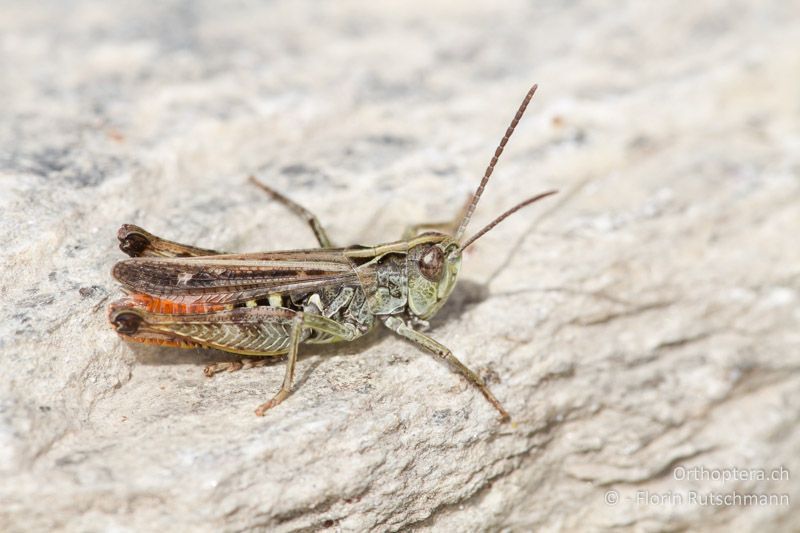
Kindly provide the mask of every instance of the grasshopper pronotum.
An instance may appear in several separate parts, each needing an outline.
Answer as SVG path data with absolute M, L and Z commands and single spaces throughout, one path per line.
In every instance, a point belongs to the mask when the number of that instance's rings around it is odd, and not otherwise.
M 402 240 L 374 246 L 335 248 L 317 218 L 303 207 L 251 177 L 251 181 L 309 224 L 321 247 L 314 249 L 241 254 L 231 254 L 189 246 L 161 239 L 133 225 L 122 225 L 118 234 L 121 250 L 133 258 L 117 262 L 112 273 L 127 295 L 109 306 L 109 319 L 119 335 L 128 340 L 177 347 L 207 347 L 250 356 L 288 355 L 284 380 L 278 394 L 255 410 L 259 417 L 290 394 L 299 345 L 350 341 L 367 333 L 377 322 L 443 359 L 475 386 L 507 421 L 510 417 L 480 376 L 463 364 L 449 349 L 420 331 L 427 327 L 427 322 L 443 305 L 455 287 L 463 250 L 501 221 L 523 207 L 557 192 L 549 191 L 520 202 L 465 241 L 464 233 L 476 206 L 502 152 L 536 90 L 536 84 L 528 92 L 494 154 L 479 185 L 460 216 L 450 223 L 422 224 L 409 227 Z M 210 364 L 205 370 L 206 375 L 242 368 L 243 362 Z M 420 232 L 423 228 L 443 230 Z

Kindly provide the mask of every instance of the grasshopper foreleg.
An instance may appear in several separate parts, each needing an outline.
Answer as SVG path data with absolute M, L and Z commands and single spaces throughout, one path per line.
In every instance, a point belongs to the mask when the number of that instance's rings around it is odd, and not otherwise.
M 430 337 L 415 330 L 398 317 L 390 316 L 383 319 L 387 327 L 401 336 L 443 359 L 456 371 L 462 375 L 473 385 L 478 388 L 485 397 L 497 410 L 501 416 L 501 421 L 505 422 L 510 420 L 510 416 L 486 385 L 483 379 L 454 356 L 451 350 Z
M 417 236 L 424 231 L 438 231 L 449 234 L 453 234 L 467 210 L 469 206 L 469 200 L 472 198 L 467 198 L 464 204 L 459 211 L 457 215 L 451 220 L 447 221 L 443 221 L 413 224 L 406 227 L 403 233 L 403 239 L 410 239 Z
M 307 209 L 275 190 L 262 183 L 253 176 L 250 176 L 250 181 L 275 200 L 282 204 L 293 213 L 306 222 L 310 227 L 322 248 L 333 248 L 333 244 L 316 216 Z

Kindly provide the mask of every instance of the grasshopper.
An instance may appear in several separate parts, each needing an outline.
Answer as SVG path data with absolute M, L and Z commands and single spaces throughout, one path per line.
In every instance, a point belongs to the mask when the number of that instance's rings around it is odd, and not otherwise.
M 463 238 L 471 217 L 498 160 L 536 90 L 536 84 L 528 92 L 495 151 L 479 185 L 459 216 L 452 222 L 409 226 L 402 240 L 373 246 L 335 247 L 317 217 L 303 207 L 251 177 L 253 183 L 308 223 L 319 244 L 320 248 L 258 253 L 234 254 L 190 246 L 162 239 L 134 225 L 123 225 L 118 232 L 120 249 L 132 258 L 115 263 L 112 274 L 127 295 L 109 306 L 109 321 L 125 340 L 183 348 L 212 348 L 247 356 L 287 356 L 283 384 L 274 396 L 255 410 L 259 416 L 284 401 L 290 393 L 300 344 L 321 344 L 355 340 L 379 323 L 443 360 L 475 386 L 499 413 L 504 422 L 511 418 L 478 374 L 462 363 L 449 349 L 426 334 L 429 319 L 439 311 L 455 287 L 464 250 L 493 227 L 519 209 L 557 192 L 549 191 L 518 203 L 468 239 Z M 205 375 L 242 368 L 242 361 L 207 365 Z M 246 362 L 255 367 L 265 358 Z

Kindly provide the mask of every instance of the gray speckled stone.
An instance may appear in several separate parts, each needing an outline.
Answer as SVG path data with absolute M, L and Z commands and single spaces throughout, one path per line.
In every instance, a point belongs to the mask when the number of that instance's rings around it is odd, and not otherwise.
M 791 481 L 696 481 L 676 479 L 674 468 L 783 468 L 800 475 L 800 92 L 800 11 L 795 3 L 700 0 L 688 3 L 512 2 L 500 8 L 443 3 L 199 2 L 3 2 L 0 6 L 0 357 L 0 529 L 4 531 L 290 530 L 488 530 L 752 530 L 789 531 L 799 520 L 800 483 Z M 201 368 L 224 354 L 127 345 L 106 324 L 105 305 L 119 293 L 108 272 L 117 259 L 115 229 L 128 221 L 170 239 L 214 248 L 247 251 L 312 246 L 311 232 L 244 181 L 252 172 L 316 212 L 338 243 L 373 243 L 397 238 L 406 223 L 449 217 L 470 193 L 521 97 L 534 80 L 542 85 L 475 214 L 474 229 L 521 198 L 557 186 L 560 196 L 512 218 L 469 249 L 460 286 L 431 331 L 470 366 L 497 378 L 491 387 L 515 419 L 503 426 L 483 398 L 436 360 L 384 332 L 352 344 L 302 352 L 294 395 L 262 420 L 252 409 L 275 391 L 283 378 L 283 363 L 206 379 Z M 639 502 L 636 493 L 786 493 L 792 505 L 731 506 Z M 618 504 L 605 503 L 608 490 L 619 491 Z

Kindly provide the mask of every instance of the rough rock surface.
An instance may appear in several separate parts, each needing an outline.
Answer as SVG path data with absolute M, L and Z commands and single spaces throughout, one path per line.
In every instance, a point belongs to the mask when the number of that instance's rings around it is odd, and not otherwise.
M 800 112 L 800 8 L 795 1 L 517 2 L 496 7 L 434 2 L 159 2 L 4 2 L 0 8 L 0 300 L 0 531 L 92 531 L 304 529 L 532 530 L 791 530 L 800 520 Z M 473 229 L 523 197 L 557 186 L 560 196 L 512 218 L 482 239 L 465 259 L 461 285 L 433 325 L 432 334 L 486 377 L 515 420 L 500 426 L 491 407 L 448 368 L 401 340 L 380 331 L 357 343 L 302 352 L 294 395 L 262 420 L 252 410 L 279 387 L 284 363 L 206 379 L 201 368 L 225 354 L 128 345 L 106 325 L 105 305 L 119 293 L 108 272 L 118 258 L 115 229 L 126 221 L 173 240 L 222 249 L 249 251 L 312 246 L 308 229 L 244 181 L 252 172 L 316 212 L 338 243 L 394 240 L 406 223 L 449 217 L 469 194 L 521 97 L 534 80 L 541 87 L 479 206 Z M 637 501 L 637 491 L 688 497 L 689 492 L 786 494 L 790 503 L 751 505 Z M 785 468 L 789 480 L 689 480 L 675 472 L 718 469 Z

